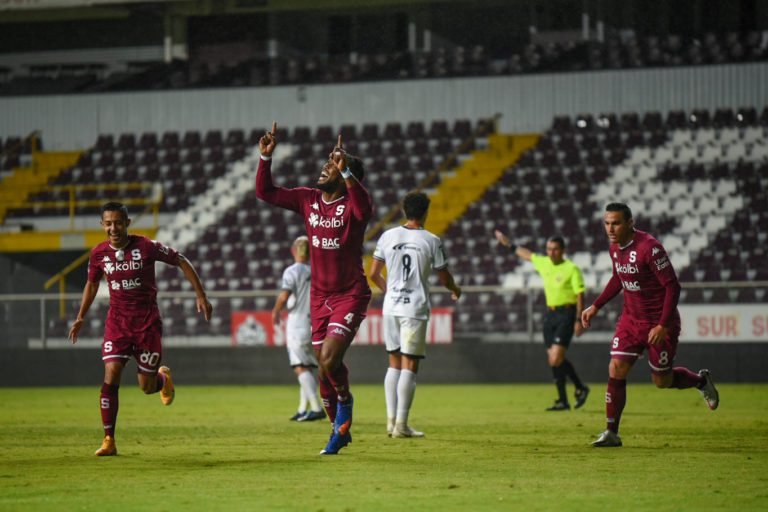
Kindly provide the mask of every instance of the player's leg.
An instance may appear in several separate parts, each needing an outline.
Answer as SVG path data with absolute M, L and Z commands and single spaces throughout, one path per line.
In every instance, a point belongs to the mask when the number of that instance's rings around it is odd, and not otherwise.
M 631 320 L 627 320 L 630 324 L 629 326 L 620 324 L 613 339 L 611 349 L 611 360 L 609 364 L 609 376 L 605 399 L 606 407 L 606 429 L 592 445 L 598 447 L 615 447 L 623 445 L 618 434 L 621 417 L 626 404 L 626 380 L 629 372 L 644 348 L 644 342 L 631 327 Z
M 397 409 L 397 396 L 398 384 L 401 372 L 400 334 L 397 318 L 391 315 L 384 315 L 382 319 L 383 323 L 383 333 L 386 350 L 388 353 L 388 368 L 384 380 L 384 386 L 387 421 L 387 434 L 391 436 L 394 427 Z
M 548 363 L 551 369 L 557 393 L 557 397 L 553 405 L 545 410 L 550 411 L 562 411 L 570 409 L 565 388 L 565 381 L 566 377 L 560 365 L 564 357 L 564 351 L 562 346 L 558 347 L 555 341 L 559 340 L 558 327 L 558 319 L 555 311 L 548 311 L 544 321 L 543 332 L 544 342 L 546 347 Z
M 161 401 L 165 405 L 170 405 L 175 397 L 175 389 L 170 368 L 166 366 L 160 366 L 163 354 L 162 343 L 162 325 L 158 316 L 156 324 L 150 329 L 137 338 L 135 342 L 133 355 L 137 365 L 139 386 L 145 394 L 154 394 L 159 392 Z
M 419 367 L 420 360 L 424 358 L 426 349 L 426 331 L 428 321 L 409 318 L 400 318 L 400 333 L 402 357 L 402 369 L 397 392 L 397 409 L 395 425 L 391 437 L 422 437 L 424 433 L 412 429 L 409 425 L 409 416 L 416 390 L 416 377 Z
M 332 425 L 335 421 L 337 406 L 337 396 L 332 384 L 326 373 L 319 362 L 321 354 L 328 328 L 328 323 L 333 310 L 327 305 L 325 297 L 319 294 L 311 294 L 310 303 L 311 331 L 311 343 L 318 369 L 318 379 L 319 391 L 323 407 Z
M 660 388 L 688 389 L 695 388 L 701 393 L 708 407 L 713 410 L 719 406 L 719 394 L 716 388 L 708 370 L 702 370 L 697 373 L 685 367 L 673 365 L 677 350 L 679 333 L 677 330 L 673 330 L 664 341 L 655 345 L 648 345 L 649 363 L 652 370 L 652 379 L 655 385 Z
M 299 404 L 296 412 L 290 419 L 290 421 L 296 421 L 306 415 L 308 402 L 305 386 L 302 383 L 302 374 L 306 373 L 306 369 L 299 365 L 294 365 L 292 369 L 296 377 L 299 384 Z
M 123 357 L 110 357 L 106 359 L 104 365 L 105 373 L 100 395 L 100 411 L 104 433 L 104 438 L 101 446 L 94 454 L 98 456 L 111 456 L 117 454 L 115 439 L 116 422 L 119 408 L 119 387 L 121 380 L 122 371 L 127 360 L 127 356 Z
M 318 397 L 318 381 L 315 371 L 318 365 L 311 342 L 309 340 L 309 333 L 302 337 L 305 341 L 300 342 L 292 348 L 297 360 L 300 364 L 301 371 L 298 377 L 301 388 L 308 404 L 308 409 L 305 415 L 298 419 L 298 421 L 315 421 L 325 418 L 326 414 L 323 410 Z

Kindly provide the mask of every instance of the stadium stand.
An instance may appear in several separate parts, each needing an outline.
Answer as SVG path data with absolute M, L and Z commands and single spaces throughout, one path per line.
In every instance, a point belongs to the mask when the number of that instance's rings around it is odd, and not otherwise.
M 112 61 L 38 65 L 26 66 L 26 73 L 15 68 L 6 72 L 4 81 L 0 83 L 0 95 L 32 95 L 121 91 L 223 87 L 268 86 L 410 79 L 435 79 L 455 77 L 513 75 L 517 74 L 648 68 L 654 67 L 694 66 L 765 61 L 768 57 L 768 42 L 765 32 L 749 31 L 745 32 L 705 33 L 696 37 L 673 34 L 640 36 L 630 32 L 611 34 L 602 41 L 529 42 L 511 53 L 491 53 L 481 43 L 469 47 L 449 42 L 433 50 L 384 53 L 355 53 L 344 55 L 298 54 L 254 57 L 247 50 L 229 54 L 227 64 L 202 60 L 133 63 L 127 62 L 118 67 Z M 84 51 L 84 58 L 94 59 L 94 52 Z M 102 58 L 115 58 L 112 52 Z

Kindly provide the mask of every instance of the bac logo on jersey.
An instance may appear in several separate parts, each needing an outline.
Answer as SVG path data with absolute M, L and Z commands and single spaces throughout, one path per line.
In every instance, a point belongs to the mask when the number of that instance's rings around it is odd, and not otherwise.
M 319 247 L 323 249 L 341 249 L 339 238 L 321 238 L 314 235 L 312 237 L 312 245 L 315 247 Z
M 622 281 L 623 288 L 628 291 L 639 291 L 642 289 L 641 288 L 638 281 Z
M 141 286 L 141 278 L 136 278 L 134 279 L 126 279 L 118 281 L 118 280 L 111 281 L 111 288 L 114 290 L 120 290 L 121 288 L 124 290 L 130 290 L 142 287 Z

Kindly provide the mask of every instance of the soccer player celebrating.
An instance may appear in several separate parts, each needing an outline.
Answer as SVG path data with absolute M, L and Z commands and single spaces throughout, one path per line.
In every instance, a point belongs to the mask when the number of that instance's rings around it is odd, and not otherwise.
M 137 362 L 139 386 L 145 394 L 159 393 L 163 405 L 171 405 L 176 394 L 168 366 L 160 366 L 162 359 L 162 323 L 156 300 L 157 292 L 155 270 L 156 261 L 179 267 L 192 285 L 197 296 L 197 311 L 202 313 L 207 321 L 211 317 L 212 305 L 208 300 L 200 279 L 193 265 L 180 253 L 146 237 L 127 234 L 131 222 L 126 206 L 120 203 L 110 202 L 102 207 L 101 224 L 108 238 L 91 251 L 88 269 L 88 276 L 77 317 L 69 332 L 69 337 L 75 344 L 87 312 L 96 296 L 102 276 L 106 278 L 110 297 L 110 305 L 107 316 L 102 347 L 105 375 L 100 397 L 101 416 L 105 435 L 102 445 L 95 453 L 98 457 L 116 455 L 115 430 L 118 408 L 118 391 L 124 366 L 132 356 Z
M 719 394 L 708 370 L 700 370 L 697 374 L 684 367 L 673 367 L 681 325 L 677 306 L 680 288 L 675 272 L 663 246 L 649 234 L 635 229 L 631 210 L 625 203 L 608 204 L 604 216 L 604 228 L 610 242 L 609 251 L 613 266 L 613 275 L 594 304 L 582 311 L 583 328 L 588 328 L 592 319 L 605 304 L 624 289 L 624 307 L 612 341 L 606 401 L 607 429 L 591 444 L 596 447 L 618 447 L 623 445 L 618 433 L 621 416 L 626 402 L 626 377 L 637 359 L 646 348 L 653 381 L 657 387 L 683 389 L 695 387 L 700 391 L 709 408 L 714 411 L 719 405 Z
M 300 236 L 292 243 L 291 252 L 295 262 L 285 269 L 282 276 L 281 290 L 272 309 L 272 322 L 277 327 L 281 320 L 280 314 L 285 309 L 289 310 L 286 328 L 286 343 L 290 364 L 296 374 L 300 387 L 300 398 L 298 410 L 289 420 L 294 421 L 316 421 L 326 417 L 318 398 L 318 386 L 315 371 L 318 365 L 311 343 L 311 324 L 309 315 L 311 270 L 309 263 L 309 245 L 307 236 Z
M 273 123 L 272 129 L 258 141 L 261 155 L 256 178 L 256 196 L 271 204 L 299 213 L 303 217 L 310 244 L 310 258 L 312 262 L 310 312 L 312 327 L 312 339 L 319 365 L 320 396 L 333 427 L 327 446 L 319 453 L 326 455 L 336 454 L 352 440 L 350 429 L 352 424 L 353 397 L 349 389 L 348 369 L 344 362 L 344 356 L 366 314 L 371 292 L 364 273 L 362 261 L 365 229 L 372 214 L 372 202 L 369 194 L 361 184 L 364 174 L 363 161 L 344 152 L 341 135 L 321 171 L 315 188 L 300 187 L 289 189 L 275 186 L 272 181 L 271 168 L 272 155 L 277 144 L 276 136 L 277 124 Z
M 385 395 L 387 411 L 387 431 L 394 438 L 422 437 L 424 433 L 413 429 L 408 425 L 408 417 L 415 393 L 415 380 L 420 360 L 425 357 L 427 325 L 430 317 L 429 276 L 434 268 L 441 283 L 450 291 L 453 300 L 459 300 L 461 290 L 449 272 L 441 241 L 437 236 L 424 229 L 430 201 L 426 194 L 416 191 L 407 193 L 402 203 L 406 221 L 404 225 L 390 229 L 383 233 L 376 246 L 370 271 L 371 279 L 385 294 L 383 310 L 384 334 L 386 349 L 389 354 L 389 366 L 385 378 Z M 386 265 L 387 278 L 382 277 L 382 271 Z

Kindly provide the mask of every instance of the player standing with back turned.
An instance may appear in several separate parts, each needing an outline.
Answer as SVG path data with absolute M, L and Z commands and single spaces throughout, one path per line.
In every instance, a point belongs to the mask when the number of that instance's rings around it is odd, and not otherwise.
M 364 175 L 363 161 L 344 152 L 341 135 L 322 169 L 315 188 L 299 187 L 289 189 L 273 185 L 271 171 L 272 155 L 277 144 L 276 136 L 277 124 L 273 123 L 272 129 L 258 141 L 261 155 L 256 178 L 256 196 L 269 203 L 298 213 L 303 217 L 310 244 L 310 259 L 312 263 L 310 313 L 312 324 L 312 340 L 320 367 L 319 377 L 321 398 L 333 427 L 327 446 L 319 453 L 326 455 L 336 454 L 352 440 L 350 429 L 352 424 L 353 397 L 349 389 L 348 369 L 343 359 L 366 313 L 371 294 L 363 268 L 363 245 L 365 231 L 373 210 L 370 195 L 361 183 Z

